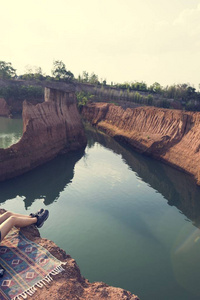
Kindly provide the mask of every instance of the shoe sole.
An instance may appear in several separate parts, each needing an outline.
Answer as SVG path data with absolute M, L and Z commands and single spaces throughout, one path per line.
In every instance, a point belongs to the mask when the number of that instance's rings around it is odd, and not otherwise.
M 49 210 L 45 218 L 41 224 L 37 226 L 37 228 L 41 228 L 42 227 L 44 223 L 47 219 L 49 216 Z

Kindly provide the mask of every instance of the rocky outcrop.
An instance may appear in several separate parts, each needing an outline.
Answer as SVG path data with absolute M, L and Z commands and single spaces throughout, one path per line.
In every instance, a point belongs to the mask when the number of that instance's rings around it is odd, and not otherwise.
M 6 149 L 0 149 L 0 181 L 20 175 L 56 157 L 58 154 L 76 150 L 86 146 L 86 139 L 83 126 L 81 120 L 77 107 L 75 94 L 71 92 L 66 92 L 54 89 L 46 88 L 45 91 L 45 102 L 38 104 L 35 106 L 25 101 L 23 105 L 23 135 L 19 142 Z
M 0 116 L 6 116 L 6 117 L 10 116 L 11 113 L 9 108 L 5 100 L 6 99 L 0 98 Z
M 34 300 L 67 300 L 65 299 L 74 300 L 74 299 L 81 300 L 96 300 L 100 299 L 127 300 L 139 300 L 139 298 L 131 293 L 120 288 L 112 287 L 102 282 L 98 282 L 90 283 L 88 280 L 81 276 L 80 270 L 74 259 L 63 250 L 58 247 L 55 243 L 46 239 L 41 238 L 39 232 L 34 225 L 21 229 L 21 232 L 30 240 L 42 246 L 48 250 L 54 256 L 61 261 L 67 264 L 63 265 L 64 271 L 61 273 L 54 276 L 53 279 L 54 279 L 50 284 L 43 286 L 43 288 L 38 290 L 34 295 Z M 5 211 L 0 208 L 0 215 Z
M 178 110 L 163 109 L 152 107 L 143 107 L 132 109 L 129 108 L 125 110 L 118 106 L 112 104 L 102 103 L 93 103 L 83 108 L 82 114 L 84 118 L 97 127 L 113 137 L 118 141 L 124 142 L 128 144 L 133 148 L 141 152 L 162 160 L 167 163 L 194 176 L 198 184 L 200 184 L 200 112 L 186 112 Z

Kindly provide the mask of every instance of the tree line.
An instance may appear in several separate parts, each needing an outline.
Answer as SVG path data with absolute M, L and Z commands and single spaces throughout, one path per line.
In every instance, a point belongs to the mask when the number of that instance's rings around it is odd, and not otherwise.
M 18 75 L 10 62 L 0 61 L 0 79 L 15 79 L 43 81 L 62 81 L 68 83 L 75 83 L 77 82 L 91 85 L 97 87 L 97 89 L 94 88 L 92 93 L 85 93 L 85 92 L 77 94 L 80 101 L 81 105 L 92 99 L 106 98 L 112 100 L 121 100 L 133 102 L 144 105 L 152 105 L 169 108 L 180 108 L 188 110 L 195 110 L 200 111 L 200 92 L 195 89 L 194 87 L 189 84 L 176 84 L 164 87 L 157 82 L 154 83 L 149 86 L 144 82 L 137 82 L 139 81 L 120 83 L 115 83 L 107 84 L 106 79 L 99 79 L 98 75 L 93 72 L 90 75 L 88 71 L 84 71 L 75 78 L 74 74 L 66 68 L 66 66 L 62 60 L 54 60 L 51 72 L 51 76 L 43 74 L 41 67 L 27 67 L 25 74 Z M 36 90 L 30 86 L 29 91 L 24 87 L 21 92 L 23 94 L 27 94 L 31 91 L 32 95 L 42 92 Z M 12 92 L 8 90 L 4 90 L 4 94 L 7 93 L 7 95 Z M 16 91 L 16 95 L 20 95 L 20 91 Z M 1 90 L 1 96 L 3 93 Z
M 42 68 L 40 67 L 35 67 L 34 69 L 28 66 L 26 71 L 24 74 L 18 75 L 10 62 L 0 61 L 0 79 L 13 79 L 34 80 L 40 80 L 38 81 L 47 80 L 55 80 L 67 82 L 72 82 L 74 78 L 74 76 L 72 72 L 68 70 L 67 70 L 65 65 L 62 61 L 58 60 L 54 60 L 56 61 L 53 61 L 53 66 L 51 71 L 52 75 L 53 76 L 46 75 L 42 72 Z

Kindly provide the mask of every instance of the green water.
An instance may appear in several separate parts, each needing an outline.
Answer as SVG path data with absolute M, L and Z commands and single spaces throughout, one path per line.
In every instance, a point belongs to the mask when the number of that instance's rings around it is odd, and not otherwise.
M 6 148 L 18 142 L 21 137 L 23 129 L 22 119 L 12 119 L 4 117 L 0 117 L 0 148 Z
M 140 155 L 118 144 L 114 140 L 87 127 L 88 144 L 84 153 L 80 152 L 58 157 L 52 161 L 24 175 L 0 184 L 0 207 L 22 213 L 29 213 L 43 207 L 49 209 L 50 215 L 44 226 L 40 230 L 41 236 L 52 240 L 61 247 L 76 260 L 81 270 L 82 275 L 92 281 L 103 281 L 108 284 L 126 289 L 138 295 L 141 300 L 200 300 L 200 287 L 199 283 L 200 265 L 200 194 L 200 188 L 196 186 L 190 177 L 175 170 L 159 162 Z

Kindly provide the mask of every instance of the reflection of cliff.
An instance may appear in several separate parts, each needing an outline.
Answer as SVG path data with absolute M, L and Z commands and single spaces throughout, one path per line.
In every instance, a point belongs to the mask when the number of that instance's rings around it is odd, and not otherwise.
M 200 140 L 199 136 L 200 128 L 200 112 L 185 112 L 177 110 L 163 109 L 152 107 L 142 107 L 134 109 L 129 108 L 124 110 L 120 107 L 111 104 L 103 103 L 93 103 L 83 108 L 82 114 L 87 120 L 113 137 L 117 140 L 125 142 L 135 149 L 139 151 L 160 159 L 177 168 L 185 171 L 195 176 L 195 177 L 200 185 Z
M 111 138 L 103 133 L 101 134 L 94 129 L 86 125 L 87 131 L 88 142 L 88 146 L 91 147 L 96 141 L 118 154 L 122 154 L 122 158 L 125 162 L 133 171 L 137 173 L 140 178 L 164 196 L 167 200 L 169 205 L 175 206 L 189 219 L 198 227 L 200 227 L 200 187 L 197 186 L 189 175 L 180 172 L 160 162 L 150 158 L 137 153 L 132 150 L 131 149 L 121 145 Z
M 0 203 L 4 202 L 8 199 L 12 199 L 18 196 L 26 198 L 24 200 L 26 208 L 30 206 L 37 199 L 44 199 L 45 205 L 48 205 L 58 198 L 60 194 L 68 184 L 72 181 L 74 174 L 74 167 L 76 163 L 83 155 L 83 151 L 76 151 L 78 152 L 67 154 L 61 155 L 57 157 L 53 160 L 27 173 L 16 178 L 5 181 L 0 183 Z
M 46 88 L 45 91 L 45 102 L 35 106 L 24 101 L 23 114 L 23 136 L 19 142 L 6 149 L 0 149 L 0 179 L 1 181 L 24 173 L 52 159 L 61 153 L 64 153 L 86 147 L 86 139 L 83 126 L 81 120 L 77 107 L 75 94 L 71 92 L 66 92 L 58 90 Z

